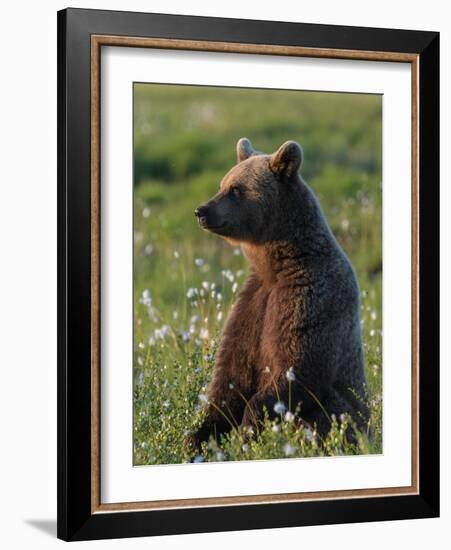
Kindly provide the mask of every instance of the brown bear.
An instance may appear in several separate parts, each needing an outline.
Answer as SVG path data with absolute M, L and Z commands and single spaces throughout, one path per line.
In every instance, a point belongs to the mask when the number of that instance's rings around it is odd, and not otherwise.
M 223 177 L 218 194 L 194 211 L 200 226 L 236 245 L 240 245 L 250 265 L 250 274 L 236 301 L 226 322 L 216 357 L 212 380 L 208 388 L 208 402 L 205 420 L 192 441 L 197 448 L 212 435 L 217 438 L 231 429 L 231 422 L 258 429 L 265 410 L 271 419 L 285 411 L 289 403 L 300 421 L 314 427 L 321 436 L 329 432 L 331 415 L 349 414 L 358 429 L 366 431 L 368 426 L 368 410 L 365 404 L 365 376 L 360 324 L 360 291 L 353 268 L 331 231 L 314 193 L 298 174 L 303 158 L 302 148 L 295 142 L 287 141 L 272 156 L 256 152 L 247 138 L 241 138 L 237 145 L 238 163 Z

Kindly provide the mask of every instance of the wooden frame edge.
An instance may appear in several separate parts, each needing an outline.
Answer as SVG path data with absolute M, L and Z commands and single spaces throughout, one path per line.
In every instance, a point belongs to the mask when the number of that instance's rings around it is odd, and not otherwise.
M 91 39 L 91 46 L 97 47 L 102 46 L 116 46 L 199 51 L 230 53 L 245 53 L 250 54 L 324 58 L 369 60 L 395 62 L 415 62 L 417 54 L 410 53 L 361 50 L 321 48 L 315 48 L 299 46 L 290 46 L 244 43 L 196 40 L 137 37 L 92 34 Z
M 419 495 L 419 289 L 419 72 L 420 68 L 419 54 L 395 52 L 380 52 L 361 50 L 348 50 L 257 44 L 135 37 L 92 34 L 91 39 L 91 102 L 91 298 L 91 514 L 132 511 L 176 509 L 234 505 L 271 504 L 286 502 L 300 502 L 396 496 Z M 411 97 L 411 119 L 412 193 L 411 197 L 412 219 L 412 423 L 412 482 L 410 486 L 404 487 L 258 495 L 235 496 L 101 504 L 100 487 L 100 52 L 101 46 L 138 47 L 183 50 L 322 58 L 366 60 L 410 63 L 412 72 Z
M 419 213 L 420 209 L 419 198 L 419 123 L 420 115 L 419 111 L 420 67 L 419 54 L 411 63 L 411 161 L 412 165 L 411 172 L 412 187 L 411 204 L 411 233 L 412 237 L 411 250 L 411 257 L 412 265 L 411 269 L 412 283 L 411 297 L 412 315 L 411 335 L 412 339 L 412 390 L 411 394 L 412 402 L 412 444 L 412 486 L 416 488 L 417 494 L 419 494 L 419 478 L 420 474 L 419 453 L 419 416 L 420 358 L 420 338 L 419 331 L 420 323 L 419 294 L 420 256 Z
M 91 114 L 90 118 L 91 124 L 91 164 L 90 168 L 91 180 L 91 512 L 94 513 L 99 507 L 101 502 L 100 493 L 100 260 L 100 191 L 101 187 L 100 168 L 100 45 L 95 41 L 91 41 L 91 93 L 90 100 Z
M 419 493 L 411 487 L 391 487 L 380 489 L 366 489 L 331 491 L 296 493 L 254 495 L 223 497 L 197 498 L 188 499 L 130 502 L 100 504 L 93 513 L 104 513 L 128 511 L 161 510 L 191 508 L 218 507 L 232 505 L 245 505 L 287 503 L 340 500 L 344 498 L 349 499 L 358 499 L 371 497 L 376 498 L 395 496 L 402 496 L 416 495 Z

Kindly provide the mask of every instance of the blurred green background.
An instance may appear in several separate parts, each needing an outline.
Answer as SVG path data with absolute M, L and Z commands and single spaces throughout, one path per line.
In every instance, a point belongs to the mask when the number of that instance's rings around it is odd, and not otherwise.
M 382 97 L 378 95 L 146 84 L 135 83 L 134 88 L 134 243 L 135 343 L 135 461 L 140 464 L 181 461 L 180 434 L 167 432 L 175 425 L 181 431 L 194 409 L 198 393 L 209 379 L 212 355 L 233 296 L 245 278 L 247 266 L 240 252 L 217 237 L 203 231 L 197 226 L 193 210 L 217 191 L 222 177 L 236 162 L 235 144 L 244 135 L 251 140 L 256 150 L 271 154 L 286 140 L 298 141 L 304 149 L 304 162 L 301 173 L 318 197 L 334 233 L 355 267 L 362 291 L 362 322 L 366 351 L 366 362 L 370 394 L 380 401 L 381 383 L 382 183 Z M 181 386 L 191 367 L 203 369 L 189 387 Z M 183 400 L 183 407 L 177 411 L 176 399 Z M 167 418 L 166 427 L 161 427 L 161 418 Z

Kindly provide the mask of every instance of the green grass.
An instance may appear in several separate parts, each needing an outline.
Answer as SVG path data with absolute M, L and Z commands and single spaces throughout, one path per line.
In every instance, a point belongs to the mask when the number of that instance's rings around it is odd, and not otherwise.
M 212 440 L 195 460 L 236 460 L 382 452 L 382 286 L 381 96 L 135 84 L 134 294 L 135 327 L 134 394 L 134 461 L 136 465 L 186 462 L 194 458 L 183 445 L 184 436 L 202 421 L 202 399 L 213 368 L 215 351 L 228 310 L 247 274 L 247 266 L 240 250 L 197 228 L 193 213 L 195 208 L 215 193 L 224 174 L 235 162 L 235 144 L 239 137 L 248 136 L 259 151 L 271 152 L 288 139 L 297 140 L 304 148 L 305 158 L 302 174 L 319 198 L 332 229 L 355 267 L 362 291 L 362 323 L 373 441 L 360 434 L 355 445 L 346 441 L 347 418 L 337 418 L 325 441 L 281 417 L 275 424 L 267 420 L 261 432 L 250 438 L 236 428 L 218 444 Z

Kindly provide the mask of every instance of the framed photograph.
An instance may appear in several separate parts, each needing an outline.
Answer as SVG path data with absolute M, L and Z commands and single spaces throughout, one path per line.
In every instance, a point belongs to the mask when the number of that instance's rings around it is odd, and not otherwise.
M 439 34 L 430 32 L 88 10 L 70 9 L 58 12 L 58 202 L 59 206 L 58 537 L 75 540 L 433 517 L 439 514 L 438 206 L 439 194 Z

